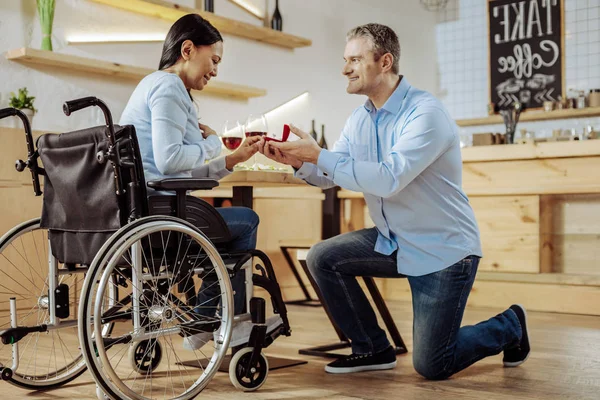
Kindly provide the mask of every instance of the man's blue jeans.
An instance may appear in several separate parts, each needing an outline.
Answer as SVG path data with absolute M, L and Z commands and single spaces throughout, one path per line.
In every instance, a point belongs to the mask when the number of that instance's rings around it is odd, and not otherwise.
M 521 338 L 522 330 L 516 314 L 510 309 L 488 320 L 473 326 L 460 327 L 465 307 L 477 270 L 479 257 L 470 256 L 443 270 L 419 277 L 406 276 L 412 291 L 413 315 L 413 363 L 417 372 L 428 379 L 444 379 L 485 357 L 497 354 L 507 348 L 516 346 Z M 348 233 L 326 240 L 312 247 L 307 258 L 307 264 L 321 291 L 334 320 L 351 341 L 353 354 L 378 353 L 390 345 L 385 332 L 379 326 L 373 309 L 355 277 L 364 276 L 391 278 L 405 277 L 397 272 L 396 253 L 386 256 L 374 251 L 377 234 L 376 227 Z
M 232 240 L 227 247 L 231 250 L 248 250 L 256 248 L 257 237 L 257 233 L 259 222 L 259 217 L 252 209 L 243 207 L 229 207 L 225 208 L 216 208 L 225 221 L 231 234 Z M 246 300 L 245 271 L 242 269 L 231 279 L 231 283 L 234 293 L 234 313 L 239 314 L 243 312 Z M 216 306 L 220 298 L 220 287 L 217 285 L 203 284 L 199 291 L 197 299 L 197 304 L 205 306 L 197 311 L 203 314 L 202 310 L 210 310 L 208 307 Z

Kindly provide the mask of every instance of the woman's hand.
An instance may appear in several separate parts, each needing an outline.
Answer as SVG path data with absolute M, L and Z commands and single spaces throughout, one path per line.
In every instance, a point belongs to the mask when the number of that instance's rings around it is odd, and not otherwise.
M 199 127 L 201 131 L 203 137 L 205 140 L 208 136 L 213 135 L 217 135 L 217 134 L 213 129 L 206 125 L 199 123 Z
M 262 137 L 256 136 L 252 137 L 247 137 L 240 146 L 240 147 L 226 157 L 226 169 L 232 170 L 235 165 L 239 163 L 244 162 L 251 158 L 259 149 L 259 143 Z

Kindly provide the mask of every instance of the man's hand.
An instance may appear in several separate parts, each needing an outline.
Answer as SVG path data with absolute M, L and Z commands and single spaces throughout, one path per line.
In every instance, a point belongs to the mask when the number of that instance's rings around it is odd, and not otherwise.
M 232 153 L 226 156 L 226 168 L 230 170 L 237 164 L 241 162 L 244 162 L 251 158 L 255 153 L 259 151 L 259 144 L 262 138 L 258 136 L 253 137 L 249 137 L 245 139 L 238 149 L 237 149 Z
M 315 140 L 308 134 L 290 124 L 290 131 L 301 138 L 297 141 L 285 142 L 275 142 L 271 141 L 264 145 L 263 152 L 264 155 L 275 154 L 280 155 L 289 162 L 307 162 L 317 164 L 318 158 L 322 150 Z M 278 150 L 280 153 L 273 153 L 272 149 Z
M 303 162 L 289 155 L 283 154 L 279 149 L 275 148 L 270 145 L 271 142 L 263 139 L 259 144 L 259 151 L 263 154 L 268 158 L 282 164 L 290 165 L 296 169 L 298 169 L 302 166 Z
M 217 134 L 213 129 L 206 125 L 199 123 L 199 127 L 201 130 L 202 135 L 204 139 L 211 135 L 217 135 Z

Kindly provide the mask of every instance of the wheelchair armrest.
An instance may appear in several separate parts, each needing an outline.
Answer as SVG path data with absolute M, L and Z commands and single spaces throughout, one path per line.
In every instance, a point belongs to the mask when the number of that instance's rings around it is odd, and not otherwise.
M 218 181 L 211 179 L 176 178 L 167 178 L 169 179 L 155 180 L 147 182 L 148 186 L 156 190 L 169 191 L 196 190 L 210 190 L 215 187 L 219 186 Z

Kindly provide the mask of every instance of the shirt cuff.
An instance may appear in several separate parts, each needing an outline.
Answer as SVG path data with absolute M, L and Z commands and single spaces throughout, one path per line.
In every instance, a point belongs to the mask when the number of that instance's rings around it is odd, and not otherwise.
M 334 179 L 334 174 L 335 168 L 339 160 L 342 156 L 340 154 L 334 153 L 328 150 L 323 149 L 320 153 L 318 159 L 317 165 L 319 169 L 322 173 L 322 175 L 332 180 Z
M 313 172 L 315 168 L 315 165 L 307 162 L 304 162 L 301 167 L 297 170 L 295 170 L 294 176 L 301 179 L 305 179 L 309 177 Z
M 217 179 L 218 180 L 227 176 L 233 172 L 226 168 L 226 157 L 222 156 L 213 160 L 209 164 L 209 176 Z

